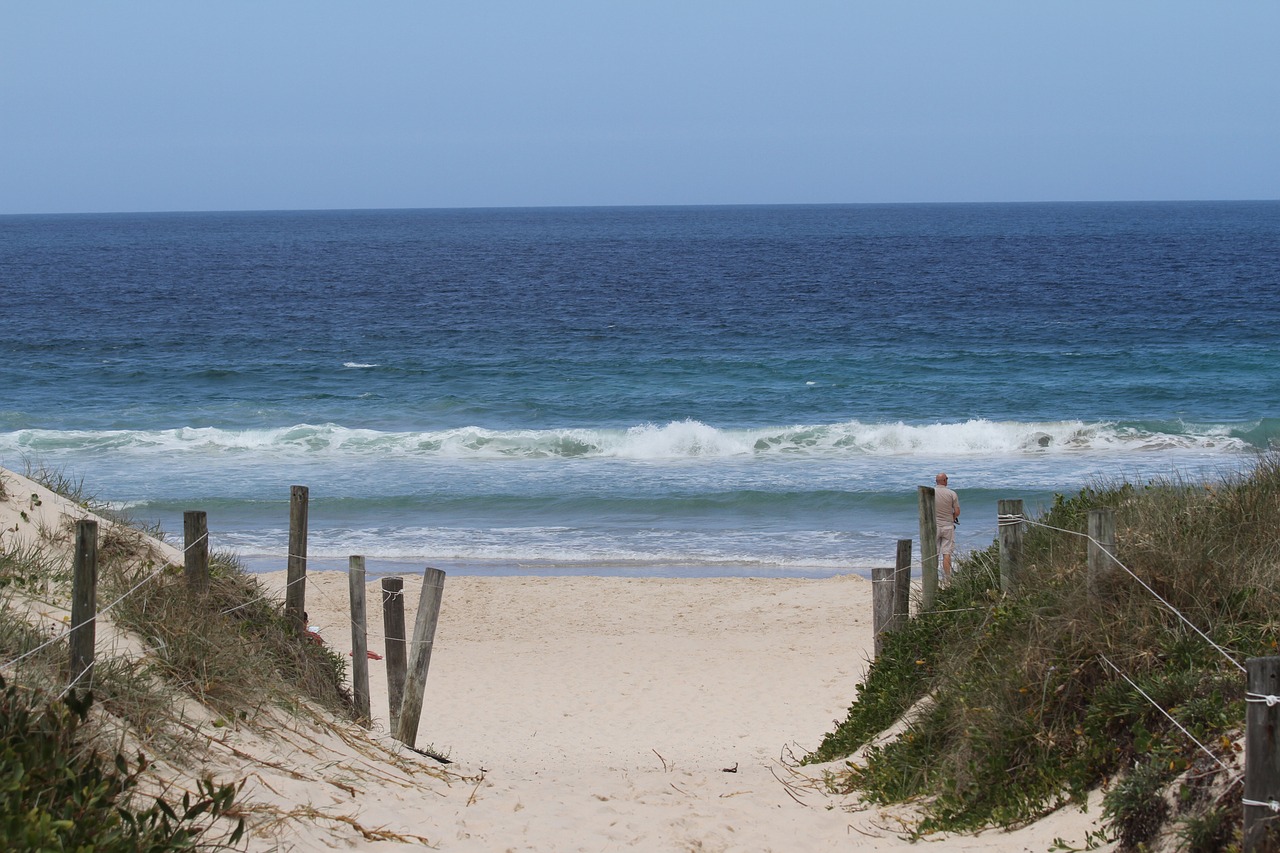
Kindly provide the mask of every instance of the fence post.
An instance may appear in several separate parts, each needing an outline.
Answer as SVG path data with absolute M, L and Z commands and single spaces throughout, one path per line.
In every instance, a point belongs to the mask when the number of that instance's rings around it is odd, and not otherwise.
M 894 589 L 895 585 L 896 567 L 873 567 L 871 571 L 872 583 L 872 591 L 874 654 L 877 659 L 882 652 L 885 633 L 894 630 L 893 618 L 895 595 Z
M 290 527 L 287 568 L 287 584 L 285 600 L 285 616 L 300 634 L 304 629 L 306 567 L 307 557 L 307 539 L 309 490 L 307 486 L 295 485 L 291 487 L 290 518 Z
M 365 557 L 352 555 L 349 559 L 349 592 L 352 628 L 352 675 L 353 697 L 359 719 L 362 724 L 368 725 L 371 721 L 369 669 L 368 665 L 365 561 Z
M 408 746 L 414 747 L 424 699 L 425 687 L 442 598 L 445 572 L 428 566 L 424 571 L 423 582 L 416 619 L 407 675 L 397 729 L 397 739 Z
M 1116 552 L 1116 532 L 1114 512 L 1113 508 L 1098 508 L 1089 510 L 1087 522 L 1087 532 L 1089 537 L 1087 555 L 1089 593 L 1095 597 L 1105 591 L 1110 580 L 1114 577 L 1115 563 L 1111 558 Z
M 82 679 L 91 684 L 96 634 L 96 585 L 97 581 L 98 523 L 91 519 L 82 519 L 76 525 L 71 616 L 70 647 L 70 684 L 74 685 Z
M 893 610 L 894 630 L 901 630 L 910 619 L 909 602 L 911 571 L 912 539 L 898 539 L 893 587 L 894 595 L 894 606 Z
M 998 501 L 998 518 L 1001 590 L 1004 594 L 1014 594 L 1019 584 L 1022 567 L 1022 556 L 1023 536 L 1025 525 L 1022 500 L 1007 500 L 1003 499 Z
M 1244 800 L 1270 805 L 1245 805 L 1243 811 L 1243 852 L 1250 853 L 1276 849 L 1276 842 L 1280 840 L 1280 815 L 1272 809 L 1280 799 L 1280 704 L 1273 703 L 1270 697 L 1280 696 L 1280 657 L 1259 657 L 1246 660 L 1247 686 Z
M 209 585 L 209 557 L 207 515 L 202 511 L 184 511 L 184 575 L 189 589 L 200 594 L 207 592 Z
M 935 509 L 935 488 L 928 486 L 919 486 L 919 534 L 921 545 L 922 583 L 921 610 L 931 608 L 936 597 L 938 585 L 937 531 Z
M 405 614 L 404 610 L 403 579 L 399 577 L 387 577 L 382 579 L 383 621 L 388 692 L 390 732 L 397 733 L 401 705 L 403 700 L 406 670 Z

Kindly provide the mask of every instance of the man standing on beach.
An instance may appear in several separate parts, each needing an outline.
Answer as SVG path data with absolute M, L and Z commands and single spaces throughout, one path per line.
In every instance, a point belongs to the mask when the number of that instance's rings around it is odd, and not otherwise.
M 936 477 L 935 496 L 936 545 L 937 553 L 941 555 L 943 574 L 943 586 L 949 585 L 951 578 L 951 565 L 955 539 L 955 528 L 960 516 L 960 504 L 957 493 L 947 486 L 948 478 L 947 473 L 938 473 Z

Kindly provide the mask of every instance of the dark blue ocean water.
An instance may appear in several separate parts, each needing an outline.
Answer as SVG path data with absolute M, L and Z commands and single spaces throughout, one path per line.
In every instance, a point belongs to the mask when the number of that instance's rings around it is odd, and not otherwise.
M 916 487 L 947 469 L 964 502 L 961 547 L 985 547 L 995 533 L 995 500 L 1020 496 L 1033 506 L 1103 479 L 1217 475 L 1244 468 L 1280 435 L 1280 202 L 930 205 L 285 212 L 0 217 L 0 465 L 19 470 L 35 463 L 81 476 L 96 494 L 180 535 L 183 509 L 207 509 L 215 546 L 236 550 L 255 569 L 283 566 L 290 484 L 311 487 L 311 566 L 345 567 L 348 554 L 366 554 L 374 571 L 432 564 L 456 572 L 823 575 L 891 562 L 896 538 L 914 536 Z

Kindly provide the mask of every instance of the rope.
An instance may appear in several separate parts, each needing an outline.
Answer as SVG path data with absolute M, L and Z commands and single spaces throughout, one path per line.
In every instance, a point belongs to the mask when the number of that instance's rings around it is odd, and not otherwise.
M 999 515 L 999 523 L 1002 527 L 1010 523 L 1024 522 L 1047 529 L 1082 537 L 1093 543 L 1117 565 L 1133 578 L 1148 592 L 1184 623 L 1199 635 L 1242 673 L 1247 673 L 1247 669 L 1202 630 L 1153 589 L 1135 573 L 1121 562 L 1110 550 L 1093 537 L 1086 534 L 1053 526 L 1029 519 L 1019 515 Z
M 1242 798 L 1242 804 L 1249 807 L 1256 807 L 1269 809 L 1272 813 L 1280 813 L 1280 804 L 1277 800 L 1263 801 L 1259 801 L 1246 798 Z
M 1211 751 L 1157 703 L 1144 691 L 1104 655 L 1099 654 L 1099 657 L 1137 691 L 1154 707 L 1158 710 L 1176 727 L 1221 767 L 1229 773 L 1233 772 L 1231 767 L 1226 764 Z
M 244 608 L 261 601 L 265 601 L 273 597 L 273 593 L 265 593 L 255 598 L 250 599 L 238 605 L 220 611 L 220 615 L 225 615 Z M 285 584 L 286 591 L 293 584 L 305 581 L 305 574 Z
M 66 697 L 86 675 L 92 671 L 92 665 L 81 670 L 72 681 L 68 684 L 64 690 L 60 692 L 57 698 L 59 701 Z
M 277 595 L 273 592 L 269 592 L 230 608 L 220 611 L 220 615 L 225 615 L 244 608 L 261 601 L 274 600 Z M 384 634 L 374 635 L 374 639 L 386 639 L 398 640 L 408 646 L 419 645 L 431 645 L 432 641 L 425 641 L 419 642 L 403 638 L 388 637 Z M 313 588 L 313 593 L 319 598 L 323 599 L 331 605 L 336 605 L 335 600 L 321 590 Z M 292 585 L 306 580 L 306 574 L 285 583 L 284 589 L 288 589 Z M 402 590 L 390 592 L 387 596 L 392 599 L 405 597 Z M 348 614 L 345 619 L 352 625 L 357 625 L 356 621 Z M 431 588 L 442 588 L 442 584 L 431 584 Z M 341 612 L 344 608 L 338 604 L 335 609 Z
M 366 638 L 398 641 L 403 643 L 407 646 L 422 645 L 431 645 L 435 640 L 417 641 L 408 638 L 392 637 L 384 633 L 369 634 L 367 622 L 365 626 Z M 332 595 L 320 589 L 313 590 L 317 597 L 323 599 L 335 610 L 340 613 L 346 612 L 345 603 L 337 599 Z M 347 612 L 345 617 L 350 626 L 359 626 L 353 617 Z M 390 598 L 403 598 L 405 593 L 401 590 L 390 594 Z M 427 588 L 436 589 L 443 589 L 443 584 L 426 584 Z
M 1249 692 L 1246 695 L 1246 703 L 1260 703 L 1265 704 L 1269 707 L 1273 707 L 1280 703 L 1280 696 L 1255 693 Z
M 100 615 L 104 615 L 143 586 L 156 578 L 166 569 L 168 565 L 162 565 L 153 573 L 140 581 L 109 604 L 77 625 L 70 626 L 64 631 L 12 660 L 0 665 L 4 668 L 15 666 L 20 662 L 68 636 L 73 632 L 95 621 Z M 184 556 L 187 551 L 207 538 L 207 532 L 183 549 Z

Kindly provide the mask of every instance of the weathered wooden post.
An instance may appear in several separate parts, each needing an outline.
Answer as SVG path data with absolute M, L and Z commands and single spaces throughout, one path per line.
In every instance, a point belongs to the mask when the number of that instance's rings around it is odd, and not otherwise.
M 872 589 L 874 655 L 878 658 L 882 652 L 885 634 L 894 629 L 893 620 L 895 597 L 894 589 L 895 585 L 896 567 L 873 567 L 871 571 Z
M 904 628 L 909 620 L 912 543 L 912 539 L 898 539 L 893 587 L 894 593 L 894 603 L 893 612 L 894 630 L 900 630 Z
M 425 687 L 441 605 L 445 572 L 429 567 L 424 570 L 423 582 L 409 657 L 408 674 L 404 689 L 396 736 L 399 741 L 414 748 L 424 700 Z
M 388 577 L 381 580 L 383 603 L 383 622 L 388 693 L 390 732 L 397 733 L 406 676 L 406 648 L 403 579 L 398 577 Z
M 998 501 L 998 519 L 1001 590 L 1006 594 L 1013 594 L 1018 588 L 1022 566 L 1023 537 L 1025 525 L 1022 500 L 1007 500 L 1003 499 Z
M 1087 521 L 1088 544 L 1087 557 L 1089 591 L 1091 595 L 1098 596 L 1106 590 L 1115 572 L 1115 564 L 1112 558 L 1116 552 L 1116 530 L 1114 512 L 1113 508 L 1098 508 L 1089 510 Z
M 1243 853 L 1258 853 L 1276 849 L 1280 844 L 1280 657 L 1249 658 L 1246 662 L 1247 684 L 1244 802 L 1243 817 Z
M 371 721 L 369 669 L 368 665 L 365 560 L 363 556 L 352 555 L 349 559 L 349 590 L 352 630 L 352 675 L 353 697 L 359 720 L 365 726 Z
M 202 511 L 184 511 L 184 576 L 189 589 L 199 594 L 207 593 L 209 585 L 209 557 L 207 515 Z
M 293 485 L 291 489 L 290 518 L 290 527 L 287 568 L 287 584 L 285 600 L 285 616 L 300 634 L 305 628 L 305 587 L 306 577 L 309 491 L 307 486 Z
M 921 545 L 922 565 L 922 584 L 921 609 L 930 609 L 937 595 L 938 579 L 937 529 L 935 510 L 935 488 L 930 486 L 919 486 L 919 533 Z
M 70 685 L 83 681 L 86 685 L 92 682 L 92 672 L 96 634 L 96 596 L 98 545 L 98 523 L 91 519 L 84 519 L 77 522 L 73 563 L 73 582 L 71 616 L 70 647 Z

